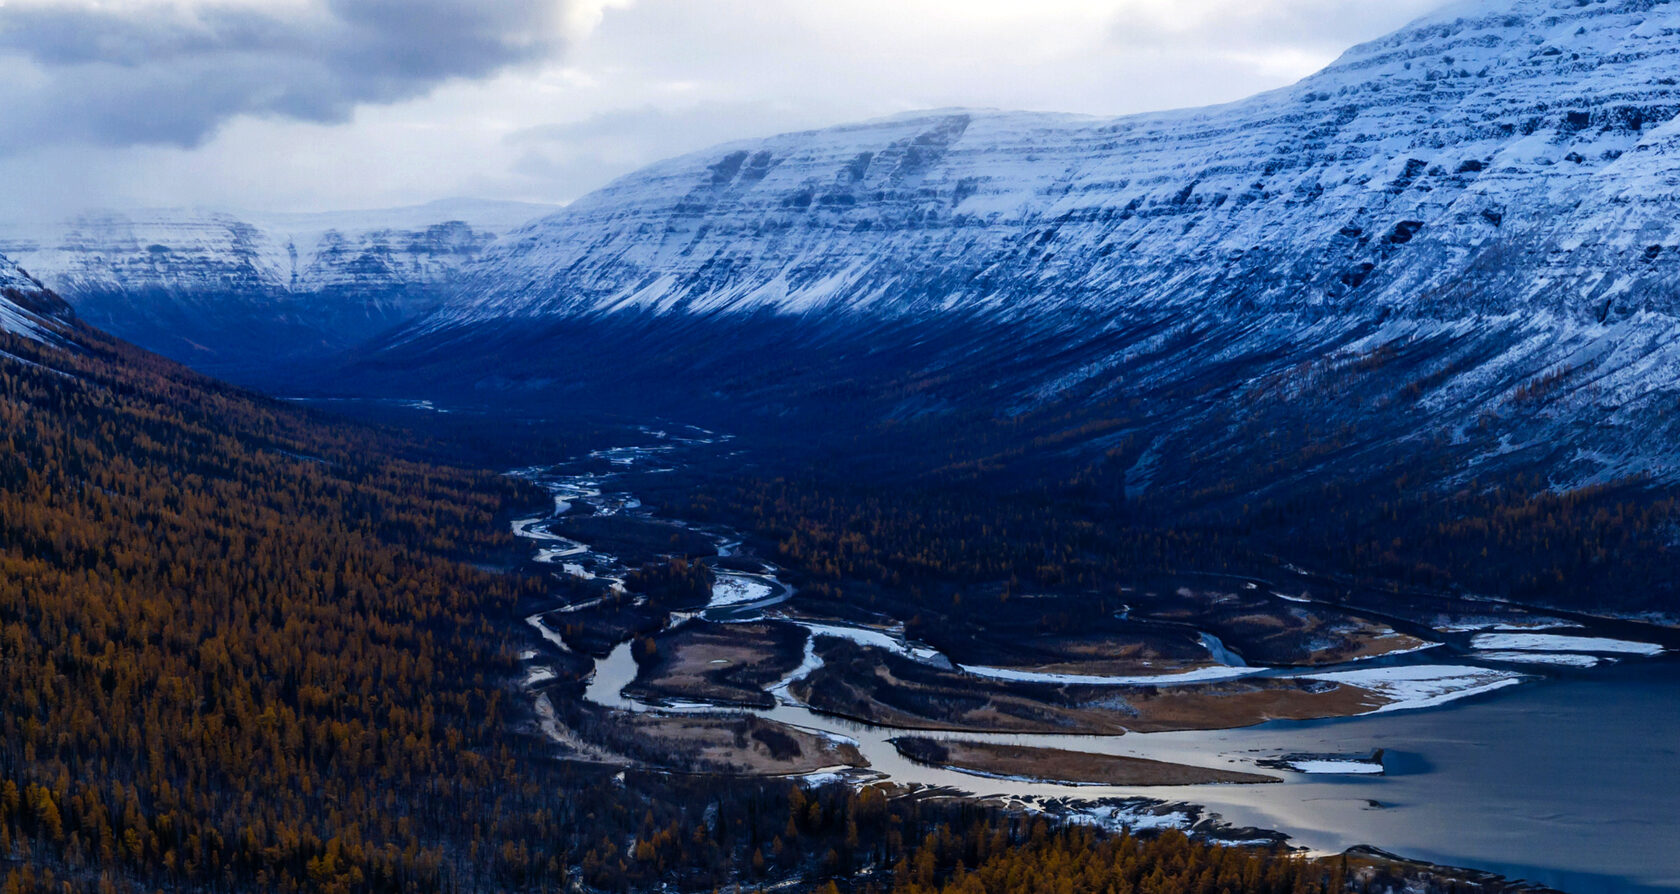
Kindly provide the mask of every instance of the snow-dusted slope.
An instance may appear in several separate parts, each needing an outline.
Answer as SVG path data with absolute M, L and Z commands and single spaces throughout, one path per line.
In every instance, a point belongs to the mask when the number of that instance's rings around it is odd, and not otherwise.
M 0 249 L 76 305 L 84 318 L 109 331 L 176 358 L 215 368 L 230 363 L 260 364 L 340 349 L 433 308 L 438 300 L 436 290 L 502 234 L 552 208 L 514 203 L 451 201 L 404 209 L 326 214 L 248 214 L 188 209 L 88 212 L 52 224 L 29 220 L 0 225 Z
M 0 291 L 20 291 L 31 290 L 39 287 L 38 283 L 9 260 L 0 257 Z
M 4 256 L 0 254 L 0 331 L 38 341 L 54 341 L 62 335 L 73 317 L 69 307 L 54 296 L 38 281 Z
M 478 318 L 583 313 L 637 306 L 661 310 L 840 309 L 904 315 L 965 306 L 1032 314 L 1067 305 L 1104 314 L 1167 306 L 1438 314 L 1548 310 L 1585 321 L 1675 309 L 1680 269 L 1680 86 L 1680 4 L 1633 0 L 1478 0 L 1454 5 L 1388 37 L 1353 49 L 1323 72 L 1291 87 L 1227 106 L 1102 120 L 1045 115 L 958 111 L 924 114 L 720 147 L 634 173 L 501 243 L 485 256 L 477 297 L 444 309 L 432 324 L 446 326 Z
M 49 225 L 29 220 L 0 224 L 0 248 L 48 284 L 71 296 L 94 291 L 157 288 L 185 291 L 222 289 L 231 285 L 296 293 L 358 285 L 377 287 L 433 281 L 452 273 L 503 234 L 551 208 L 517 203 L 450 201 L 403 209 L 316 214 L 259 214 L 192 209 L 86 212 Z

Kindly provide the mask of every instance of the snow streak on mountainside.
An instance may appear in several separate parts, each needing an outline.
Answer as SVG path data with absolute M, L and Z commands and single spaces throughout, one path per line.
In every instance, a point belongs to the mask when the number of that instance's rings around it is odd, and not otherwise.
M 1426 433 L 1462 442 L 1468 424 L 1543 392 L 1549 401 L 1498 455 L 1543 454 L 1547 468 L 1572 483 L 1650 470 L 1673 475 L 1680 433 L 1670 421 L 1680 362 L 1680 4 L 1653 0 L 1476 0 L 1453 5 L 1389 36 L 1352 49 L 1324 71 L 1290 87 L 1224 106 L 1103 120 L 1047 114 L 943 111 L 729 145 L 647 167 L 500 241 L 475 262 L 460 296 L 392 341 L 387 368 L 426 362 L 456 378 L 543 388 L 588 376 L 628 378 L 658 354 L 627 341 L 612 360 L 569 361 L 583 333 L 633 326 L 647 338 L 680 330 L 685 345 L 731 329 L 716 351 L 748 356 L 769 354 L 739 335 L 747 327 L 801 328 L 831 342 L 851 331 L 858 355 L 871 328 L 897 327 L 906 359 L 1005 406 L 1138 390 L 1294 388 L 1280 373 L 1337 357 L 1404 355 L 1408 406 L 1371 432 L 1372 444 Z M 650 389 L 695 378 L 670 366 L 647 376 Z M 942 326 L 971 326 L 959 349 L 941 347 Z
M 0 257 L 0 291 L 29 291 L 39 288 L 39 284 L 10 261 Z
M 19 222 L 0 226 L 0 249 L 73 302 L 88 321 L 167 355 L 215 368 L 220 364 L 275 362 L 291 354 L 316 354 L 348 346 L 435 307 L 437 289 L 505 232 L 551 208 L 513 203 L 453 201 L 405 209 L 309 215 L 258 215 L 190 210 L 86 213 L 54 224 Z
M 62 333 L 64 328 L 74 317 L 69 307 L 46 290 L 43 285 L 0 254 L 0 331 L 39 341 L 53 341 Z

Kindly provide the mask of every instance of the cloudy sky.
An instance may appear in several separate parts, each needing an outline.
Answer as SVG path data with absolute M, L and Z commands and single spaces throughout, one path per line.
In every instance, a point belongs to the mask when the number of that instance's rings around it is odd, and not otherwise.
M 1359 40 L 1379 36 L 1439 4 L 1437 0 L 0 0 L 0 217 L 17 218 L 99 206 L 186 205 L 288 211 L 386 207 L 463 196 L 560 203 L 648 162 L 731 139 L 814 127 L 922 108 L 961 106 L 1048 110 L 1110 115 L 1235 99 L 1307 75 Z

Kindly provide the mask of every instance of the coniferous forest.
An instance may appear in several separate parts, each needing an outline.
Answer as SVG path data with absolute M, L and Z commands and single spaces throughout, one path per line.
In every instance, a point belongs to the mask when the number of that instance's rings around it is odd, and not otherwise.
M 937 0 L 0 0 L 0 894 L 213 892 L 699 894 L 1680 894 L 1680 331 L 1680 0 L 1062 0 L 1053 4 Z
M 783 882 L 858 890 L 1344 891 L 1411 876 L 1371 864 L 1356 883 L 1343 866 L 1264 849 L 1197 845 L 1176 834 L 1143 840 L 1065 828 L 968 802 L 761 780 L 626 774 L 554 759 L 514 692 L 513 611 L 541 583 L 506 571 L 514 549 L 505 518 L 542 497 L 511 478 L 435 462 L 448 451 L 413 434 L 352 423 L 221 385 L 83 327 L 68 348 L 5 335 L 0 362 L 0 544 L 0 867 L 7 890 L 556 890 L 573 885 L 620 891 L 667 882 L 687 891 Z M 656 589 L 694 588 L 679 565 L 649 569 L 637 583 Z

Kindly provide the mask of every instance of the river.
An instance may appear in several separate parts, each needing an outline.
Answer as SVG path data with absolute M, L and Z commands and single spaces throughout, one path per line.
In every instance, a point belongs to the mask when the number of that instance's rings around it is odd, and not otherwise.
M 1031 801 L 1145 797 L 1201 805 L 1233 825 L 1275 829 L 1313 851 L 1333 852 L 1364 843 L 1411 858 L 1483 869 L 1577 893 L 1680 891 L 1680 662 L 1671 653 L 1657 658 L 1629 657 L 1590 668 L 1532 667 L 1519 685 L 1470 687 L 1431 707 L 1320 721 L 1280 721 L 1234 730 L 1093 736 L 949 734 L 959 738 L 1147 757 L 1175 762 L 1256 771 L 1254 761 L 1296 752 L 1360 754 L 1384 748 L 1386 776 L 1313 775 L 1273 770 L 1280 784 L 1119 788 L 986 778 L 908 761 L 887 740 L 905 732 L 823 715 L 793 701 L 780 686 L 782 705 L 760 713 L 778 721 L 854 740 L 874 773 L 893 780 Z M 713 606 L 701 614 L 723 622 L 755 618 L 793 595 L 768 567 L 762 575 L 721 575 Z M 585 697 L 616 709 L 651 710 L 620 694 L 637 673 L 627 642 L 598 664 Z M 526 473 L 557 493 L 557 514 L 574 502 L 602 498 L 616 512 L 633 503 L 626 494 L 599 496 L 603 476 L 569 477 Z M 800 621 L 815 635 L 839 635 L 927 660 L 943 660 L 935 652 L 885 632 Z M 515 528 L 552 554 L 556 539 L 522 519 Z M 572 552 L 567 541 L 569 567 L 587 575 L 589 553 Z M 660 451 L 613 453 L 622 465 Z M 686 710 L 719 710 L 694 704 Z

